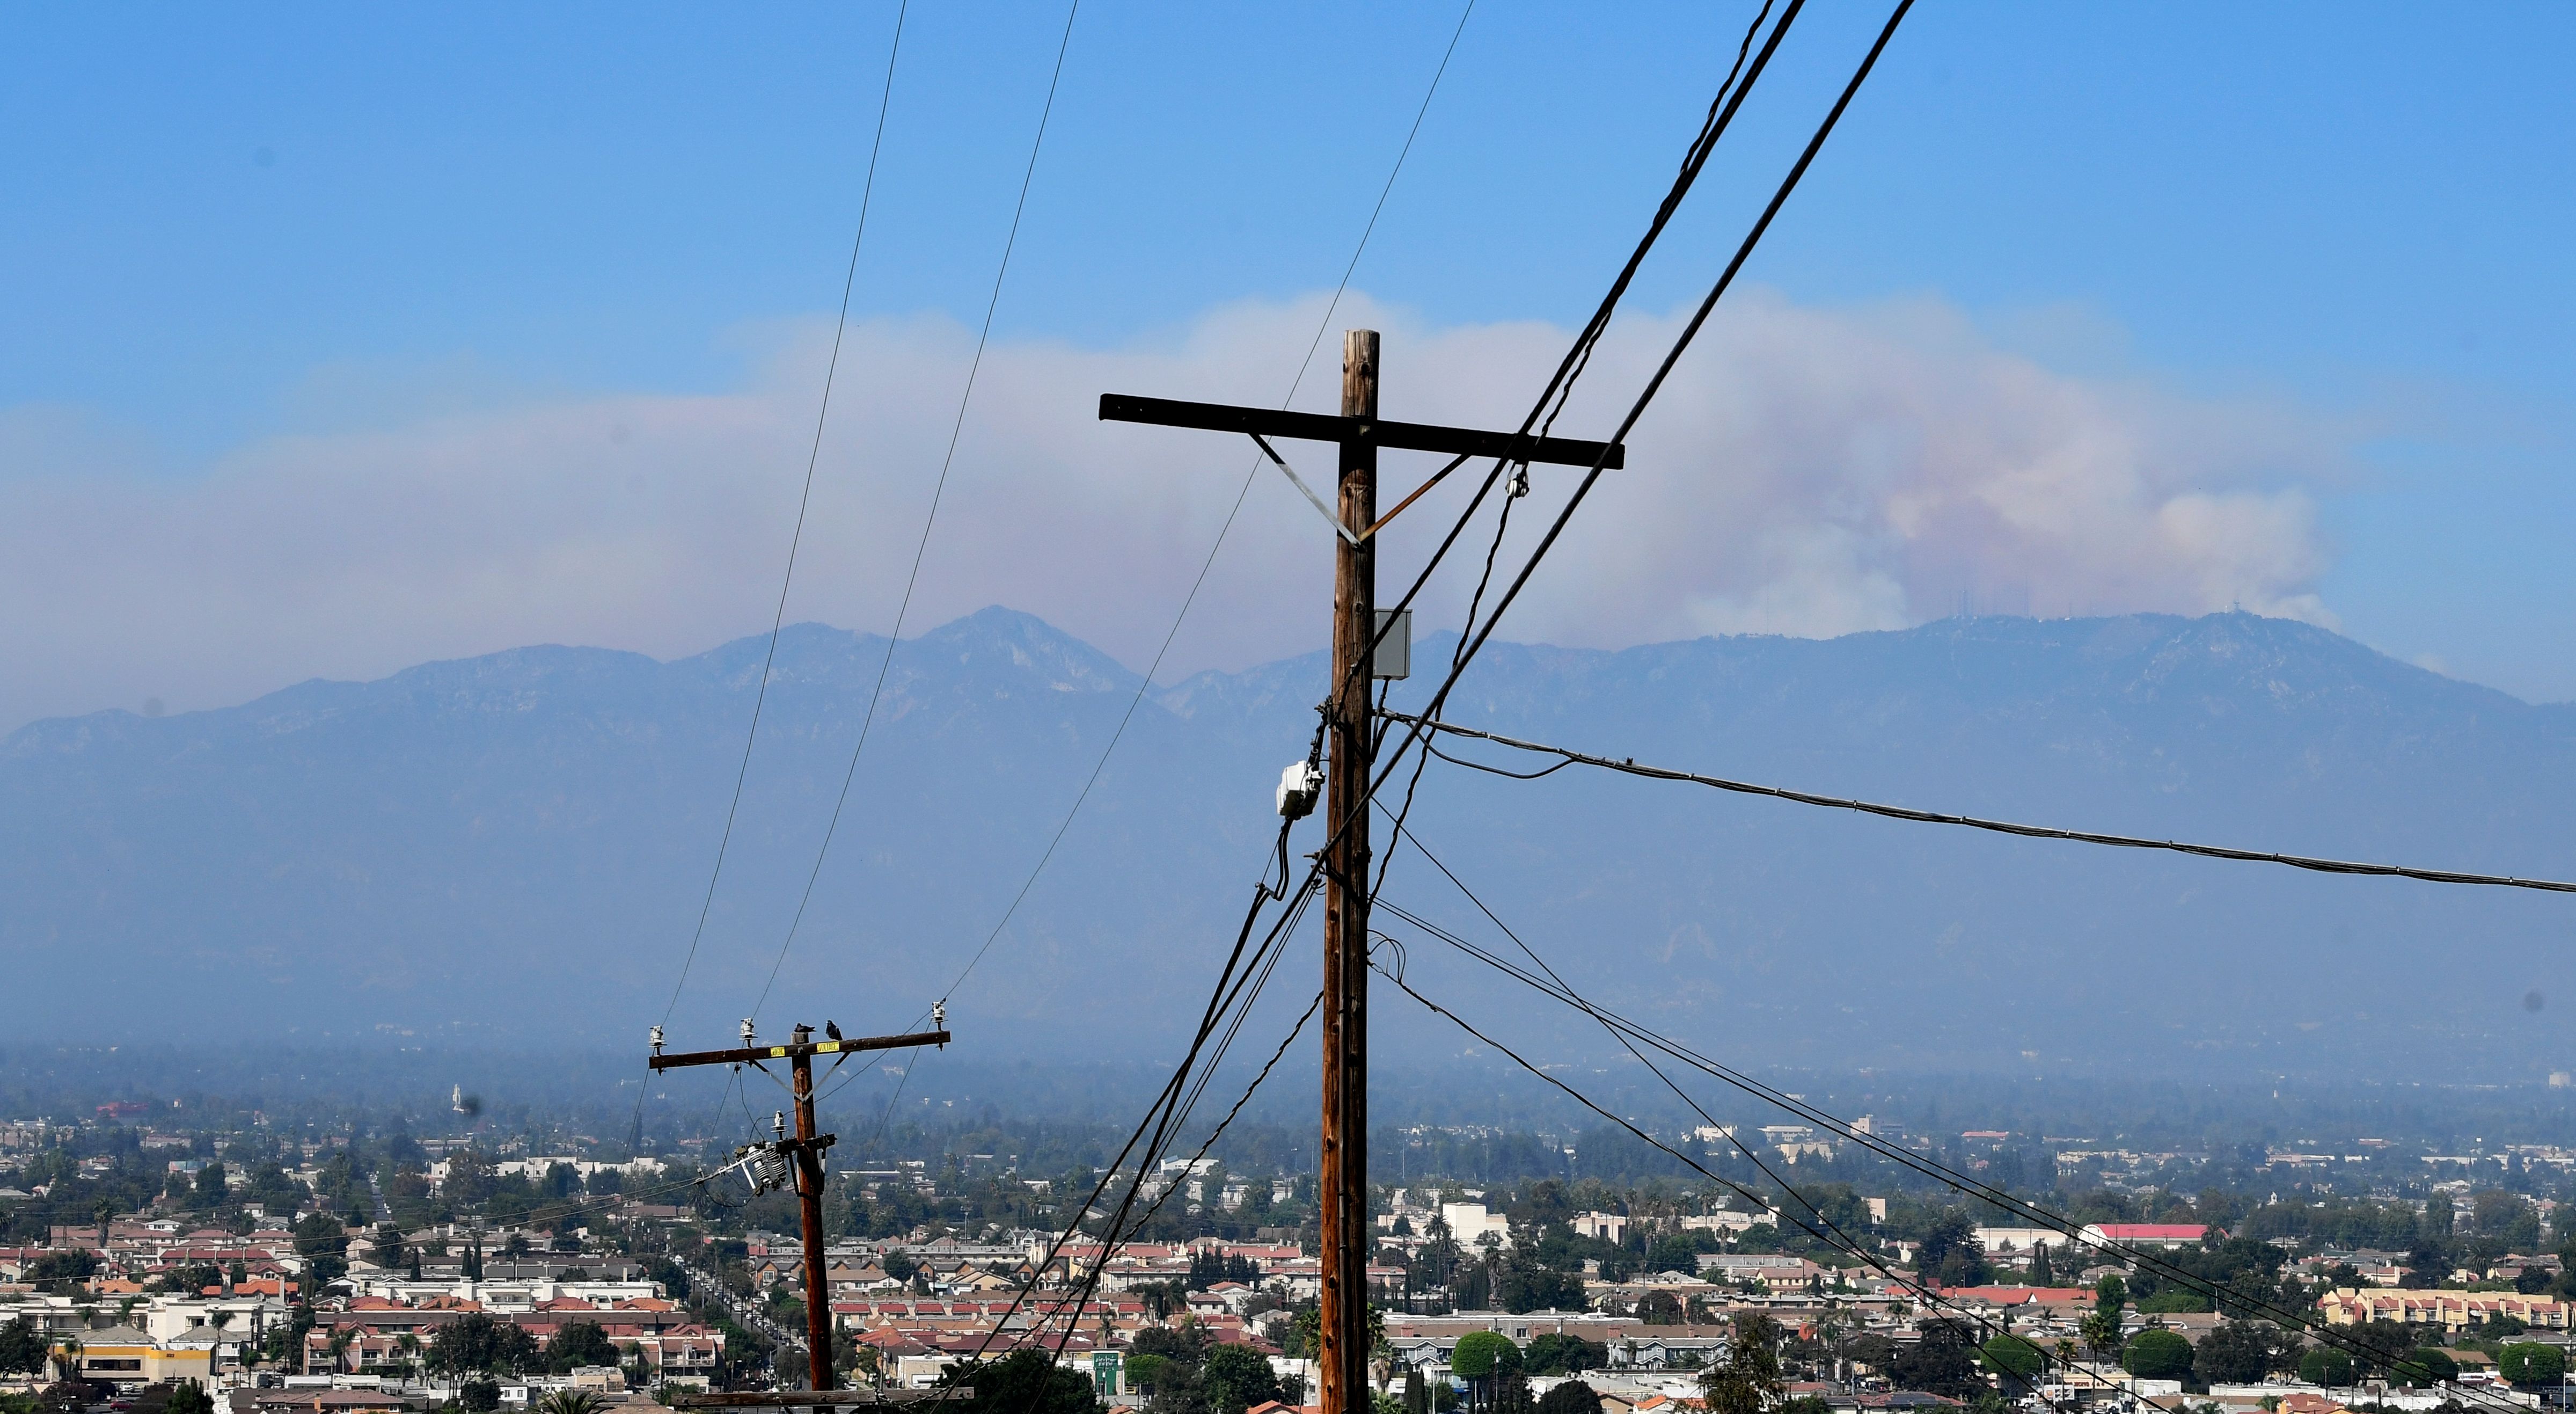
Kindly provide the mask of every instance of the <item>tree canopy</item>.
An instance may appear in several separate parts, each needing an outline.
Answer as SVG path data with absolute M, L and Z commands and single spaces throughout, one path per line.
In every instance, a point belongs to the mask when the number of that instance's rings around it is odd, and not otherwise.
M 621 1363 L 621 1355 L 599 1324 L 587 1321 L 574 1321 L 559 1327 L 545 1346 L 546 1363 L 555 1372 L 562 1373 L 586 1366 L 614 1366 Z
M 2146 1379 L 2183 1379 L 2191 1373 L 2194 1353 L 2189 1340 L 2174 1330 L 2151 1326 L 2130 1339 L 2122 1352 L 2121 1366 L 2131 1374 Z
M 1896 1347 L 1887 1373 L 1900 1388 L 1963 1399 L 1972 1398 L 1986 1387 L 1978 1372 L 1980 1353 L 1972 1328 L 1962 1321 L 1944 1318 L 1923 1322 L 1918 1340 L 1910 1346 Z
M 498 1322 L 485 1313 L 477 1312 L 440 1326 L 430 1340 L 427 1361 L 431 1369 L 449 1373 L 472 1371 L 514 1373 L 539 1363 L 539 1352 L 532 1334 L 515 1324 Z
M 23 1320 L 13 1320 L 0 1325 L 0 1374 L 38 1374 L 42 1372 L 48 1357 L 48 1343 L 40 1333 Z
M 1588 1384 L 1579 1380 L 1567 1380 L 1551 1388 L 1537 1403 L 1537 1414 L 1600 1414 L 1602 1404 L 1597 1392 Z
M 1207 1408 L 1214 1414 L 1241 1414 L 1250 1406 L 1284 1397 L 1282 1383 L 1266 1357 L 1248 1345 L 1222 1344 L 1209 1350 L 1200 1367 L 1200 1381 Z
M 2299 1377 L 2306 1383 L 2328 1387 L 2344 1387 L 2354 1383 L 2355 1366 L 2351 1356 L 2340 1350 L 2322 1346 L 2308 1348 L 2301 1356 L 2298 1365 Z
M 939 1376 L 939 1387 L 966 1385 L 975 1389 L 972 1414 L 1092 1414 L 1098 1404 L 1092 1382 L 1078 1371 L 1057 1366 L 1045 1350 L 1025 1347 L 988 1362 L 962 1361 L 951 1365 Z
M 1516 1373 L 1523 1367 L 1523 1357 L 1520 1348 L 1509 1338 L 1492 1331 L 1472 1331 L 1461 1337 L 1452 1355 L 1451 1366 L 1454 1373 L 1465 1379 L 1484 1379 L 1497 1374 Z
M 2276 1328 L 2259 1322 L 2233 1321 L 2224 1323 L 2203 1338 L 2194 1351 L 2193 1370 L 2202 1381 L 2213 1383 L 2250 1383 L 2262 1380 L 2273 1368 L 2280 1356 L 2280 1334 Z
M 1526 1371 L 1532 1375 L 1575 1374 L 1608 1366 L 1609 1353 L 1606 1345 L 1567 1333 L 1544 1332 L 1532 1338 L 1524 1353 Z
M 2006 1332 L 1990 1338 L 1981 1349 L 1983 1363 L 1988 1370 L 2027 1382 L 2035 1378 L 2045 1365 L 2045 1353 L 2028 1338 Z
M 2445 1350 L 2432 1347 L 2420 1347 L 2412 1352 L 2397 1372 L 2410 1385 L 2426 1388 L 2457 1380 L 2459 1373 L 2459 1365 Z
M 1767 1317 L 1754 1312 L 1734 1316 L 1725 1357 L 1702 1373 L 1701 1380 L 1709 1414 L 1763 1414 L 1778 1403 L 1784 1387 L 1778 1355 L 1779 1327 Z
M 2534 1342 L 2517 1342 L 2503 1346 L 2498 1358 L 2499 1373 L 2508 1382 L 2518 1385 L 2556 1385 L 2563 1378 L 2567 1365 L 2565 1351 L 2562 1347 Z

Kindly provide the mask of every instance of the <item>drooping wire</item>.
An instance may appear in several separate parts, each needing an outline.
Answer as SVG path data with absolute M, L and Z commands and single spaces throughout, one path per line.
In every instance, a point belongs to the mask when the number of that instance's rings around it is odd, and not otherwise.
M 1698 1160 L 1607 1109 L 1565 1081 L 1419 991 L 1410 983 L 1378 966 L 1378 971 L 1421 1005 L 1552 1086 L 1587 1109 L 1716 1183 L 1758 1204 L 1770 1206 L 1747 1186 L 1713 1171 Z M 2007 1334 L 2009 1330 L 1974 1310 L 1951 1301 L 1920 1280 L 1903 1276 L 1848 1236 L 1738 1140 L 1736 1144 L 1770 1180 L 1815 1215 L 1821 1226 L 1793 1213 L 1785 1214 L 1815 1241 L 1866 1264 L 1891 1283 L 1903 1288 L 1925 1305 L 1946 1311 L 1983 1331 Z M 2058 1414 L 2067 1412 L 2034 1386 L 2033 1393 Z M 2049 1353 L 2032 1343 L 2045 1361 Z
M 1620 445 L 1652 403 L 1799 184 L 1889 44 L 1914 0 L 1899 0 L 1877 38 L 1743 240 L 1573 492 L 1426 705 L 1422 715 L 1436 718 L 1467 666 L 1480 651 L 1599 480 L 1614 446 Z M 1418 724 L 1409 726 L 1406 737 L 1372 784 L 1371 795 L 1389 777 L 1424 731 Z M 1795 0 L 1783 17 L 1782 28 L 1794 16 Z M 1779 38 L 1777 29 L 1764 51 L 1766 58 Z
M 922 529 L 859 732 L 820 845 L 772 970 L 752 1010 L 755 1019 L 773 987 L 806 913 L 848 799 L 857 766 L 866 745 L 915 592 L 989 340 L 1052 111 L 1081 0 L 1071 0 L 1044 103 L 976 345 Z
M 1772 0 L 1764 0 L 1741 40 L 1733 65 L 1717 90 L 1672 182 L 1635 247 L 1525 416 L 1517 435 L 1526 436 L 1544 415 L 1552 428 L 1557 413 L 1548 411 L 1552 400 L 1559 412 L 1589 362 L 1591 350 L 1601 338 L 1639 270 L 1679 208 L 1802 9 L 1804 0 L 1791 0 L 1757 55 L 1751 49 L 1771 13 Z M 1394 607 L 1397 614 L 1412 604 L 1512 463 L 1509 454 L 1495 457 L 1493 466 L 1422 569 Z M 1450 462 L 1406 499 L 1415 499 L 1470 458 Z M 1361 661 L 1373 657 L 1381 631 Z
M 859 212 L 835 326 L 835 332 L 780 591 L 756 692 L 754 707 L 709 882 L 689 946 L 661 1023 L 668 1026 L 701 943 L 729 846 L 765 704 L 765 700 L 812 491 L 855 282 L 855 274 L 872 200 L 873 185 L 890 105 L 891 88 L 909 1 L 901 1 L 890 47 Z
M 1388 712 L 1389 719 L 1416 723 L 1432 736 L 1446 734 L 1477 739 L 1522 751 L 1559 758 L 1557 765 L 1535 773 L 1515 773 L 1440 752 L 1441 758 L 1467 768 L 1518 779 L 1531 779 L 1575 764 L 1653 780 L 1689 783 L 1723 791 L 1910 822 L 1948 825 L 2027 838 L 2167 852 L 2228 861 L 2266 863 L 2328 874 L 2411 879 L 2424 882 L 2576 893 L 2574 882 L 2343 860 L 2020 823 L 1812 793 L 1616 759 L 1522 739 L 1433 718 Z
M 2305 1314 L 2219 1284 L 2169 1261 L 2157 1252 L 2106 1238 L 2089 1238 L 2074 1220 L 2033 1204 L 1928 1157 L 1860 1129 L 1797 1096 L 1776 1089 L 1582 997 L 1409 829 L 1401 835 L 1546 974 L 1543 979 L 1482 947 L 1395 904 L 1384 904 L 1390 913 L 1503 974 L 1594 1018 L 1712 1126 L 1716 1122 L 1636 1047 L 1638 1043 L 1798 1117 L 1854 1141 L 1889 1160 L 1962 1193 L 2053 1230 L 2211 1299 L 2221 1310 L 2231 1306 L 2259 1315 L 2365 1360 L 2386 1364 L 2386 1353 L 2339 1335 Z M 2396 1367 L 2422 1374 L 2421 1368 L 2402 1361 Z M 1745 1156 L 1770 1172 L 1748 1149 Z
M 1042 1257 L 1033 1264 L 1031 1279 L 1019 1289 L 1005 1314 L 1004 1321 L 1022 1305 L 1067 1243 L 1079 1232 L 1081 1221 L 1103 1196 L 1131 1155 L 1145 1145 L 1135 1178 L 1117 1213 L 1122 1220 L 1132 1204 L 1152 1155 L 1159 1151 L 1170 1131 L 1176 1107 L 1190 1081 L 1201 1053 L 1225 1014 L 1230 998 L 1239 993 L 1248 975 L 1243 976 L 1245 953 L 1264 906 L 1285 896 L 1286 880 L 1274 886 L 1264 872 L 1186 1053 L 1095 1187 Z M 1284 912 L 1254 954 L 1255 963 L 1283 936 L 1295 911 Z M 1320 871 L 1312 868 L 1297 891 L 1311 894 Z M 980 1360 L 1000 1328 L 999 1323 L 979 1346 L 975 1359 Z M 1279 828 L 1283 838 L 1293 827 L 1294 821 L 1283 819 Z
M 1527 436 L 1544 415 L 1554 420 L 1548 410 L 1552 400 L 1560 406 L 1572 382 L 1589 363 L 1589 350 L 1603 335 L 1636 274 L 1699 177 L 1714 150 L 1771 61 L 1803 8 L 1804 0 L 1790 0 L 1756 52 L 1752 44 L 1771 14 L 1770 0 L 1766 0 L 1745 32 L 1734 64 L 1712 100 L 1708 114 L 1693 139 L 1672 184 L 1661 201 L 1652 220 L 1598 306 L 1526 414 L 1516 436 Z M 1513 462 L 1509 453 L 1495 458 L 1494 464 L 1417 575 L 1384 618 L 1385 624 L 1371 638 L 1367 648 L 1346 670 L 1354 675 L 1367 671 L 1380 643 L 1426 586 Z M 1328 856 L 1399 766 L 1420 733 L 1416 730 L 1385 760 L 1362 801 L 1354 802 L 1330 820 L 1325 852 Z M 1535 555 L 1502 602 L 1497 605 L 1468 647 L 1465 634 L 1450 671 L 1433 699 L 1436 704 L 1445 698 L 1537 560 Z M 1767 225 L 1768 215 L 1736 257 L 1738 265 Z M 1336 702 L 1349 687 L 1348 681 L 1335 685 L 1325 700 Z M 1562 516 L 1537 553 L 1543 554 L 1564 522 Z M 1621 437 L 1643 407 L 1642 400 L 1622 427 Z M 1597 477 L 1602 467 L 1594 465 L 1590 477 Z M 1719 288 L 1732 278 L 1732 265 Z M 1790 180 L 1804 170 L 1803 161 Z M 1816 144 L 1811 144 L 1807 156 L 1812 157 Z M 1499 529 L 1494 549 L 1500 550 Z M 1619 444 L 1616 436 L 1606 447 Z
M 947 998 L 971 975 L 1013 919 L 1053 857 L 1101 777 L 1143 701 L 1228 538 L 1265 459 L 1257 454 L 1251 461 L 1218 532 L 1205 555 L 1180 606 L 1101 753 L 1040 856 L 987 936 L 940 996 Z M 1310 369 L 1408 157 L 1477 1 L 1467 0 L 1348 262 L 1280 406 L 1286 408 L 1294 399 Z

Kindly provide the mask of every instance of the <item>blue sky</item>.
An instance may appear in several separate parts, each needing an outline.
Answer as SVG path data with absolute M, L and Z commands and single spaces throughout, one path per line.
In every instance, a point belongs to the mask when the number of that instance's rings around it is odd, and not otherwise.
M 813 404 L 799 350 L 838 296 L 895 9 L 876 3 L 822 7 L 64 8 L 15 12 L 0 57 L 0 329 L 0 482 L 44 483 L 12 503 L 23 535 L 77 539 L 27 521 L 94 483 L 125 497 L 229 496 L 227 476 L 286 447 L 372 447 L 443 419 L 774 390 L 780 408 Z M 2555 70 L 2576 16 L 2552 7 L 1933 5 L 1920 7 L 1747 275 L 1791 310 L 1878 323 L 1935 307 L 1979 347 L 2087 388 L 2211 407 L 2260 404 L 2265 451 L 2226 469 L 2227 487 L 2295 498 L 2314 518 L 2254 576 L 2371 644 L 2529 697 L 2576 698 L 2575 605 L 2560 552 L 2576 522 L 2568 465 L 2576 300 L 2565 261 L 2576 100 Z M 1331 288 L 1460 12 L 1454 5 L 1239 7 L 1092 2 L 1079 15 L 996 331 L 1010 346 L 1090 357 L 1185 346 L 1217 311 L 1294 305 Z M 1646 216 L 1750 12 L 1739 6 L 1548 6 L 1481 0 L 1355 281 L 1365 310 L 1434 333 L 1580 321 Z M 1059 5 L 917 5 L 908 19 L 854 314 L 918 330 L 979 321 L 1066 13 Z M 180 647 L 125 633 L 149 613 L 72 579 L 15 581 L 22 616 L 51 626 L 7 645 L 46 684 L 0 703 L 0 717 L 131 705 L 146 690 L 197 707 L 315 673 L 358 673 L 534 634 L 682 650 L 612 616 L 494 614 L 479 633 L 386 633 L 359 654 L 261 634 L 252 567 L 216 564 L 238 638 Z M 1631 301 L 1663 316 L 1703 286 L 1884 15 L 1819 0 Z M 726 635 L 762 628 L 800 461 L 789 440 L 750 443 L 732 472 L 764 497 L 736 558 L 704 565 Z M 1992 551 L 1972 577 L 2001 609 L 2187 608 L 2145 570 L 2095 588 L 2013 591 Z M 1169 613 L 1169 595 L 1103 603 L 1068 625 L 1140 659 Z M 1639 625 L 1736 625 L 1771 589 L 1714 587 L 1690 620 L 1608 599 L 1585 609 Z M 892 595 L 882 578 L 800 609 L 882 629 Z M 1932 578 L 1889 571 L 1907 592 L 1867 613 L 1936 616 Z M 944 424 L 955 393 L 924 389 L 921 416 Z M 93 505 L 67 521 L 110 535 L 117 518 Z M 1532 629 L 1584 637 L 1573 606 Z M 1880 622 L 1817 611 L 1788 629 Z M 919 460 L 883 474 L 916 487 L 937 471 Z M 1275 375 L 1232 395 L 1277 397 Z M 290 593 L 329 597 L 328 572 Z M 1391 351 L 1390 401 L 1409 375 Z

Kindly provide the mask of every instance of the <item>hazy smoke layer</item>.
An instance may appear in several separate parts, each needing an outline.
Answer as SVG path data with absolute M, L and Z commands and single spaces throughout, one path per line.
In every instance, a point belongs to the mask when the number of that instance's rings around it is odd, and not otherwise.
M 308 676 L 371 677 L 420 660 L 556 640 L 682 655 L 767 625 L 795 507 L 829 330 L 808 324 L 775 332 L 759 375 L 733 394 L 611 396 L 404 417 L 377 412 L 373 430 L 267 439 L 180 478 L 148 471 L 130 442 L 26 409 L 0 417 L 0 619 L 0 730 L 39 716 L 165 700 L 173 711 L 226 703 Z M 1604 646 L 1712 632 L 1843 633 L 1976 610 L 2038 613 L 2244 608 L 2332 623 L 2312 589 L 2325 566 L 2310 489 L 2331 484 L 2351 435 L 2296 407 L 2202 401 L 2139 384 L 2064 376 L 1998 349 L 1948 309 L 1930 303 L 1827 312 L 1751 294 L 1711 326 L 1512 618 L 1511 637 Z M 1029 341 L 989 353 L 921 573 L 916 629 L 996 601 L 1030 609 L 1143 667 L 1253 464 L 1248 444 L 1211 434 L 1098 424 L 1094 399 L 1107 389 L 1260 403 L 1283 397 L 1322 311 L 1314 301 L 1224 308 L 1164 339 L 1110 352 Z M 789 614 L 882 631 L 891 624 L 949 432 L 972 340 L 951 321 L 876 321 L 852 329 Z M 1262 472 L 1164 672 L 1247 664 L 1321 644 L 1329 533 L 1281 478 Z M 1338 322 L 1386 330 L 1385 415 L 1514 425 L 1567 334 L 1536 324 L 1429 329 L 1402 314 L 1347 301 Z M 1603 436 L 1669 340 L 1677 315 L 1622 325 L 1595 361 L 1560 433 Z M 1388 544 L 1390 574 L 1416 565 L 1468 491 L 1463 477 L 1399 520 Z M 1578 473 L 1542 468 L 1512 536 L 1524 548 Z M 1320 410 L 1335 396 L 1338 338 L 1328 336 L 1297 401 Z M 1389 456 L 1387 502 L 1430 468 L 1424 458 Z M 1310 480 L 1330 477 L 1329 448 L 1290 446 Z M 1464 603 L 1463 575 L 1426 602 L 1435 621 Z

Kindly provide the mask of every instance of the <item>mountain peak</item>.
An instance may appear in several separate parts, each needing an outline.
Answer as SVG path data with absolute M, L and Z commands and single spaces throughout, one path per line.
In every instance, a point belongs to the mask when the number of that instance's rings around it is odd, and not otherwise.
M 1049 687 L 1059 691 L 1134 691 L 1138 676 L 1099 650 L 1034 615 L 1000 606 L 989 606 L 922 634 L 914 643 L 916 652 L 971 669 L 989 671 L 1002 666 L 1043 676 Z

